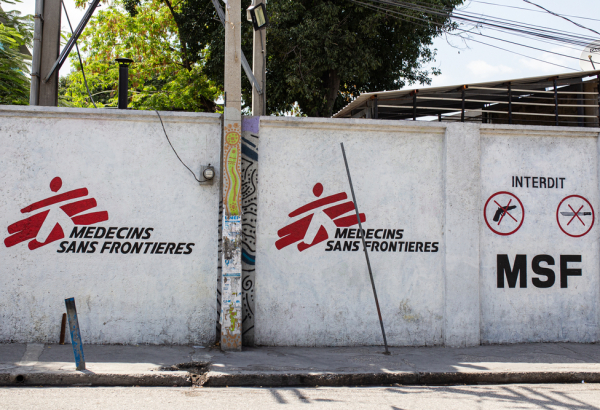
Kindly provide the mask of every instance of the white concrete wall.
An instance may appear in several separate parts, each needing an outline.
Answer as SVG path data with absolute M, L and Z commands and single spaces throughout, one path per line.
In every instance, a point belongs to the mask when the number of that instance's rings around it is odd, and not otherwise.
M 341 346 L 383 344 L 360 238 L 336 238 L 336 230 L 355 233 L 357 226 L 337 227 L 335 220 L 355 215 L 339 142 L 344 142 L 360 210 L 366 215 L 363 227 L 371 237 L 393 229 L 394 238 L 366 238 L 389 345 L 429 345 L 468 346 L 477 344 L 552 341 L 595 342 L 600 339 L 599 172 L 599 129 L 363 120 L 261 117 L 257 150 L 260 154 L 256 193 L 243 199 L 256 205 L 256 280 L 253 292 L 256 345 Z M 155 112 L 0 107 L 0 226 L 4 233 L 0 245 L 0 342 L 57 342 L 65 298 L 75 296 L 84 343 L 211 343 L 215 338 L 219 184 L 200 186 L 171 150 Z M 89 226 L 95 228 L 123 227 L 154 228 L 148 239 L 129 241 L 151 243 L 148 253 L 125 254 L 100 250 L 107 241 L 123 244 L 129 240 L 69 238 L 75 223 L 58 207 L 81 198 L 27 212 L 26 206 L 46 198 L 84 187 L 90 191 L 83 198 L 95 198 L 98 206 L 83 213 L 107 210 L 109 219 Z M 201 164 L 219 165 L 220 116 L 206 114 L 162 113 L 166 129 L 182 160 L 198 174 Z M 58 221 L 66 237 L 30 251 L 32 239 L 12 244 L 16 230 L 35 231 L 35 223 L 12 229 L 12 224 L 53 208 L 37 236 L 41 242 Z M 510 192 L 524 207 L 511 210 L 521 226 L 511 235 L 498 235 L 489 228 L 512 230 L 511 219 L 488 226 L 498 206 L 485 207 L 495 198 L 504 206 L 510 197 L 489 198 L 499 192 Z M 534 187 L 513 186 L 513 177 L 563 178 L 559 189 Z M 524 260 L 525 278 L 522 270 L 512 289 L 505 273 L 500 269 L 503 286 L 498 281 L 499 254 L 513 269 L 516 260 Z M 154 243 L 195 243 L 191 254 L 152 254 Z M 94 253 L 69 252 L 69 244 L 98 241 Z M 569 225 L 568 205 L 594 208 Z M 332 200 L 291 216 L 297 208 L 337 194 Z M 59 175 L 63 187 L 52 193 L 50 181 Z M 561 254 L 582 258 L 561 267 Z M 552 286 L 543 288 L 544 274 L 556 277 Z M 300 252 L 299 243 L 324 239 Z M 283 248 L 282 240 L 290 234 L 298 236 Z M 330 207 L 347 206 L 335 216 Z M 539 257 L 554 261 L 554 266 L 539 262 Z
M 504 343 L 546 341 L 594 342 L 598 340 L 599 264 L 599 246 L 598 212 L 600 203 L 598 189 L 598 133 L 579 128 L 521 127 L 491 127 L 483 126 L 481 130 L 481 195 L 482 205 L 495 192 L 508 191 L 516 195 L 524 205 L 525 216 L 523 224 L 517 232 L 508 236 L 495 235 L 484 222 L 480 224 L 481 267 L 480 272 L 481 312 L 481 339 L 483 343 Z M 588 234 L 578 238 L 570 237 L 561 231 L 557 222 L 557 208 L 562 199 L 573 194 L 583 196 L 592 204 L 595 214 L 594 226 Z M 497 286 L 497 254 L 507 254 L 512 266 L 518 253 L 527 256 L 527 288 L 521 288 L 519 283 L 511 290 L 506 282 L 504 289 Z M 531 281 L 535 278 L 546 280 L 544 276 L 536 275 L 532 270 L 533 257 L 543 254 L 553 256 L 555 266 L 547 266 L 555 272 L 555 284 L 548 288 L 539 288 Z M 533 188 L 533 181 L 529 179 L 529 187 L 512 187 L 512 176 L 558 177 L 565 178 L 560 188 L 538 188 Z M 582 276 L 568 276 L 566 289 L 560 286 L 560 255 L 580 255 L 582 263 L 568 263 L 569 268 L 582 270 Z M 592 216 L 582 216 L 583 223 L 590 224 Z M 573 225 L 584 226 L 575 218 Z
M 0 248 L 0 341 L 34 342 L 58 342 L 65 297 L 75 297 L 83 340 L 87 343 L 211 343 L 215 337 L 218 204 L 219 200 L 219 180 L 210 186 L 200 186 L 178 160 L 167 142 L 156 112 L 1 106 L 0 112 L 0 225 L 3 233 Z M 22 214 L 20 209 L 51 196 L 82 187 L 88 188 L 90 197 L 97 199 L 97 207 L 89 211 L 107 211 L 110 218 L 91 227 L 135 227 L 154 228 L 146 242 L 195 243 L 190 254 L 152 254 L 152 244 L 146 254 L 124 254 L 100 250 L 106 239 L 91 239 L 99 242 L 94 253 L 59 252 L 61 242 L 76 240 L 68 238 L 74 223 L 59 209 L 49 215 L 42 230 L 53 227 L 52 218 L 57 218 L 67 237 L 30 251 L 27 241 L 8 247 L 4 241 L 9 235 L 6 227 L 40 211 Z M 161 113 L 166 130 L 181 159 L 198 175 L 201 164 L 219 165 L 220 118 L 215 114 Z M 62 188 L 54 194 L 48 184 L 56 176 L 62 178 Z M 126 239 L 114 239 L 110 241 L 125 243 Z
M 598 188 L 598 129 L 426 123 L 413 123 L 409 121 L 331 120 L 261 117 L 260 150 L 256 268 L 256 343 L 268 345 L 333 346 L 383 344 L 363 251 L 328 251 L 328 240 L 335 240 L 336 227 L 322 211 L 331 204 L 290 218 L 290 212 L 318 198 L 311 191 L 318 181 L 325 187 L 321 198 L 340 192 L 350 193 L 339 143 L 345 143 L 360 210 L 366 214 L 364 229 L 391 228 L 404 229 L 403 241 L 439 242 L 438 253 L 370 251 L 370 256 L 389 343 L 393 345 L 428 345 L 467 346 L 482 343 L 508 343 L 546 341 L 594 342 L 599 340 L 599 301 L 598 210 L 600 203 Z M 523 224 L 513 235 L 497 235 L 485 223 L 484 206 L 492 194 L 505 190 L 520 198 L 526 213 Z M 577 239 L 562 233 L 557 222 L 557 206 L 568 195 L 583 195 L 594 208 L 594 223 L 589 233 Z M 301 240 L 279 250 L 276 245 L 287 232 L 279 230 L 311 214 L 315 214 L 306 234 L 308 244 L 322 225 L 330 238 L 302 252 L 296 247 Z M 527 288 L 510 288 L 504 275 L 505 287 L 498 287 L 498 255 L 507 255 L 512 268 L 517 254 L 526 255 Z M 512 176 L 563 177 L 564 189 L 513 188 Z M 554 269 L 556 282 L 550 288 L 535 287 L 545 276 L 534 273 L 532 263 L 535 255 L 552 255 L 555 266 L 538 265 Z M 580 255 L 583 262 L 569 262 L 568 269 L 582 269 L 582 276 L 567 276 L 568 288 L 561 288 L 561 255 Z M 591 223 L 593 215 L 581 216 Z
M 447 127 L 445 137 L 445 157 L 444 166 L 445 206 L 444 246 L 446 256 L 444 273 L 445 293 L 445 323 L 444 344 L 451 346 L 461 346 L 478 345 L 480 338 L 480 313 L 479 270 L 480 248 L 479 238 L 480 206 L 480 151 L 479 130 L 476 124 L 461 124 Z
M 331 120 L 272 118 L 262 118 L 260 126 L 259 193 L 256 265 L 256 343 L 269 345 L 344 346 L 383 343 L 362 246 L 359 251 L 327 251 L 327 241 L 334 240 L 336 227 L 321 210 L 328 206 L 317 208 L 319 221 L 325 224 L 329 239 L 301 252 L 296 243 L 279 250 L 275 246 L 280 229 L 306 215 L 290 218 L 288 213 L 316 199 L 312 191 L 317 182 L 325 187 L 320 198 L 343 192 L 352 198 L 339 142 L 344 142 L 360 211 L 367 214 L 363 229 L 403 229 L 402 242 L 438 242 L 438 252 L 371 252 L 371 263 L 389 343 L 395 345 L 433 345 L 443 343 L 444 313 L 444 255 L 443 251 L 444 193 L 442 165 L 444 153 L 444 128 L 435 125 L 427 127 L 400 127 L 397 122 L 379 122 L 360 120 Z

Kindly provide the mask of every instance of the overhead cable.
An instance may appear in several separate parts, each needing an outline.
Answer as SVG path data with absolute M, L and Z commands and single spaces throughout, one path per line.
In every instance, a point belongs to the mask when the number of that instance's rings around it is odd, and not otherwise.
M 555 28 L 534 25 L 506 19 L 458 10 L 451 10 L 445 7 L 441 8 L 430 5 L 419 5 L 418 2 L 409 2 L 398 0 L 370 0 L 374 2 L 390 6 L 414 11 L 428 15 L 437 16 L 478 26 L 482 26 L 514 31 L 520 34 L 534 36 L 557 41 L 561 43 L 572 44 L 582 47 L 597 39 L 597 38 L 559 30 Z M 385 11 L 391 11 L 389 8 Z
M 539 5 L 530 1 L 531 0 L 522 0 L 527 3 L 535 6 L 547 12 L 548 13 L 563 19 L 570 22 L 575 25 L 579 27 L 593 32 L 599 35 L 600 35 L 600 33 L 597 31 L 582 25 L 578 23 L 573 21 L 566 17 L 558 14 Z
M 470 2 L 475 3 L 491 5 L 499 7 L 502 7 L 522 10 L 531 12 L 540 13 L 545 13 L 545 12 L 537 10 L 533 10 L 528 8 L 507 5 L 488 2 L 476 0 L 470 0 Z M 600 19 L 596 19 L 588 17 L 576 16 L 574 15 L 560 14 L 560 17 L 569 17 L 573 18 L 589 20 L 594 21 L 599 21 L 600 23 Z
M 589 61 L 583 59 L 556 52 L 535 47 L 526 45 L 508 40 L 502 39 L 497 37 L 491 36 L 476 32 L 468 32 L 471 34 L 480 36 L 496 40 L 539 51 L 581 61 Z M 362 2 L 355 0 L 349 0 L 355 3 L 371 8 L 403 16 L 412 19 L 418 20 L 441 27 L 445 26 L 441 23 L 428 20 L 424 18 L 414 16 L 402 13 L 396 10 L 389 9 Z M 379 3 L 390 3 L 383 0 L 370 0 Z M 455 35 L 457 34 L 445 31 L 446 34 Z M 488 43 L 479 42 L 486 45 Z
M 391 17 L 414 24 L 416 24 L 425 27 L 429 27 L 423 24 L 416 23 L 413 21 L 393 15 L 395 14 L 422 21 L 439 26 L 443 24 L 433 22 L 413 16 L 403 14 L 396 11 L 376 6 L 372 4 L 368 4 L 357 0 L 348 0 L 354 3 L 359 4 L 368 8 L 379 11 L 384 11 L 393 13 Z M 481 41 L 473 39 L 466 39 L 458 34 L 448 32 L 444 32 L 445 34 L 459 37 L 464 40 L 472 41 L 521 56 L 531 59 L 574 71 L 579 71 L 569 67 L 565 66 L 540 59 L 513 51 L 494 45 Z M 541 50 L 549 53 L 558 54 L 545 50 Z M 485 36 L 492 38 L 496 39 L 496 38 L 489 36 Z M 566 56 L 570 58 L 575 58 L 570 56 Z M 557 54 L 563 56 L 567 55 Z M 479 34 L 478 32 L 473 34 Z M 518 45 L 518 43 L 513 43 Z

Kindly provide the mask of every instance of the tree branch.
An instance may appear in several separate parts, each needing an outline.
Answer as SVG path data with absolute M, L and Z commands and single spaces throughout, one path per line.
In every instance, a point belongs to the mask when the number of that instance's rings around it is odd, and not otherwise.
M 172 15 L 178 32 L 179 42 L 181 46 L 182 52 L 182 63 L 183 67 L 189 71 L 191 71 L 191 65 L 189 61 L 188 56 L 187 46 L 181 35 L 181 30 L 179 26 L 178 19 L 178 15 L 174 8 L 169 0 L 164 0 Z

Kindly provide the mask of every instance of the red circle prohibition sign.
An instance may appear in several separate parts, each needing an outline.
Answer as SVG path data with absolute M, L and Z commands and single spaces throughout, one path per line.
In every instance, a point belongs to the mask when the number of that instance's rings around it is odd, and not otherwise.
M 557 222 L 562 232 L 571 237 L 581 237 L 587 234 L 591 230 L 594 225 L 595 219 L 595 213 L 593 208 L 591 204 L 587 199 L 582 196 L 578 195 L 571 195 L 564 198 L 559 204 L 557 208 L 556 215 Z M 571 234 L 566 231 L 562 226 L 559 217 L 559 213 L 562 203 L 570 198 L 577 198 L 581 199 L 587 203 L 591 210 L 592 221 L 588 229 L 584 233 L 577 235 Z M 573 212 L 574 215 L 572 219 L 577 218 L 581 220 L 578 215 L 581 211 L 582 206 L 579 210 Z
M 517 196 L 509 192 L 505 191 L 500 191 L 490 196 L 485 205 L 483 211 L 484 215 L 484 219 L 489 229 L 495 233 L 502 236 L 506 236 L 511 235 L 518 231 L 522 225 L 524 220 L 525 212 L 523 205 Z M 513 198 L 517 201 L 521 208 L 522 215 L 521 220 L 518 225 L 515 229 L 509 232 L 502 232 L 497 230 L 492 227 L 488 220 L 487 213 L 487 209 L 488 205 L 493 198 L 501 194 L 508 195 Z M 506 214 L 510 216 L 508 212 L 508 207 L 512 200 L 512 198 L 507 205 L 503 206 L 494 201 L 497 206 L 502 209 L 500 221 L 498 224 L 498 226 Z

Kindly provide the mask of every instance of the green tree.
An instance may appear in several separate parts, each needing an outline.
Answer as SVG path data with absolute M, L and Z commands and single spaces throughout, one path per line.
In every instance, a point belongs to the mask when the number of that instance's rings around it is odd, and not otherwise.
M 167 0 L 149 0 L 142 3 L 118 0 L 105 10 L 99 10 L 89 23 L 79 40 L 87 79 L 92 95 L 99 106 L 116 106 L 118 97 L 118 65 L 113 61 L 118 57 L 130 58 L 135 61 L 130 67 L 130 106 L 135 109 L 148 109 L 202 111 L 216 111 L 215 101 L 222 90 L 203 73 L 202 60 L 205 51 L 197 46 L 191 46 L 183 40 L 177 23 L 180 9 L 184 7 L 185 3 L 173 4 Z M 61 84 L 61 94 L 76 106 L 91 107 L 76 52 L 70 55 L 72 65 L 76 67 Z M 85 0 L 77 0 L 80 6 L 85 6 Z
M 271 24 L 267 32 L 267 100 L 269 113 L 283 113 L 299 109 L 301 113 L 312 116 L 329 116 L 362 92 L 397 89 L 413 83 L 430 84 L 432 75 L 440 74 L 438 69 L 426 70 L 425 66 L 434 60 L 435 52 L 431 47 L 433 38 L 454 27 L 449 18 L 451 11 L 464 0 L 421 0 L 417 3 L 445 11 L 438 15 L 402 8 L 403 20 L 385 12 L 360 5 L 349 0 L 269 0 L 267 10 Z M 181 73 L 180 67 L 204 79 L 213 87 L 222 87 L 224 70 L 224 30 L 217 17 L 211 0 L 142 0 L 118 0 L 130 15 L 114 8 L 100 14 L 87 31 L 86 49 L 91 57 L 100 56 L 90 63 L 97 73 L 99 68 L 94 61 L 107 65 L 115 50 L 120 48 L 122 56 L 132 57 L 132 49 L 152 50 L 143 54 L 144 60 L 132 69 L 136 74 L 151 56 L 162 63 L 148 65 L 155 75 L 138 77 L 145 88 L 138 90 L 137 107 L 153 106 L 158 100 L 168 102 L 163 90 L 169 95 L 175 94 L 185 79 L 169 82 L 169 87 L 162 84 L 168 79 L 174 78 L 174 72 Z M 245 20 L 245 11 L 251 0 L 244 0 L 242 14 L 242 48 L 249 61 L 252 55 L 252 25 Z M 247 108 L 251 100 L 251 84 L 242 74 L 243 99 Z M 116 67 L 110 81 L 104 83 L 103 90 L 115 90 Z M 152 29 L 156 21 L 168 22 L 168 31 L 156 31 Z M 194 93 L 189 93 L 189 103 L 193 103 Z M 205 99 L 202 108 L 209 108 L 210 104 Z M 77 95 L 84 96 L 81 85 Z M 152 99 L 151 93 L 161 94 Z M 176 64 L 164 62 L 165 58 Z M 109 72 L 106 66 L 102 72 Z
M 32 30 L 32 16 L 21 16 L 18 11 L 12 11 L 4 12 L 0 6 L 0 104 L 6 104 L 25 105 L 29 103 L 29 98 L 30 82 L 28 61 L 31 58 L 26 46 L 31 45 L 33 35 Z M 0 3 L 13 4 L 21 0 L 8 1 L 10 0 L 2 0 Z
M 418 2 L 438 9 L 445 8 L 447 15 L 437 16 L 406 9 L 400 11 L 407 16 L 402 21 L 384 12 L 361 6 L 348 0 L 269 0 L 266 8 L 271 23 L 267 30 L 267 97 L 268 111 L 272 113 L 290 112 L 297 102 L 302 113 L 312 116 L 329 116 L 341 108 L 360 93 L 401 88 L 412 83 L 430 84 L 432 75 L 439 75 L 439 70 L 428 71 L 423 67 L 434 60 L 436 50 L 431 50 L 433 38 L 454 27 L 449 18 L 449 12 L 464 0 L 422 0 Z M 223 27 L 217 27 L 209 43 L 210 53 L 207 57 L 206 71 L 210 78 L 219 84 L 223 82 L 224 34 Z M 250 23 L 245 23 L 242 35 L 242 49 L 250 60 L 252 48 L 252 29 Z M 251 84 L 243 77 L 243 93 L 245 102 L 250 103 Z

